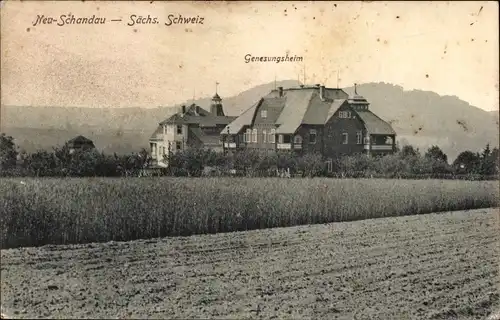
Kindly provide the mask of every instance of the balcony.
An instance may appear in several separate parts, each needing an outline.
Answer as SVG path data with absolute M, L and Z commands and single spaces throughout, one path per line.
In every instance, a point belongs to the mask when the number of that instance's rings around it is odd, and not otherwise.
M 291 150 L 292 148 L 292 147 L 291 143 L 278 143 L 277 145 L 277 149 L 284 150 Z
M 224 145 L 225 148 L 236 148 L 236 143 L 234 142 L 225 142 Z
M 371 145 L 371 150 L 374 151 L 391 151 L 393 150 L 393 146 L 388 144 L 389 145 Z M 365 144 L 364 147 L 365 150 L 370 150 L 370 146 L 369 144 Z

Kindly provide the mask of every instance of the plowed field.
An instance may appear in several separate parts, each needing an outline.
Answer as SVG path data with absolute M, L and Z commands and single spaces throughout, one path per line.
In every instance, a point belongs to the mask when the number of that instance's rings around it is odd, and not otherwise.
M 477 210 L 296 227 L 232 233 L 114 243 L 1 250 L 1 302 L 6 314 L 15 318 L 65 317 L 76 318 L 198 318 L 391 319 L 485 319 L 492 311 L 500 306 L 499 289 L 500 234 L 498 209 Z

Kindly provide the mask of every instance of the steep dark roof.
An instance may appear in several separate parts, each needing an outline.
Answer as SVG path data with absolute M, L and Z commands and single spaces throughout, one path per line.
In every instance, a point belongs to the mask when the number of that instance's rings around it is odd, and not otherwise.
M 386 122 L 377 116 L 369 110 L 356 110 L 356 112 L 365 125 L 365 127 L 370 134 L 396 134 L 392 127 Z
M 161 122 L 160 125 L 169 124 L 198 124 L 207 127 L 221 125 L 226 125 L 235 119 L 237 117 L 221 116 L 216 116 L 212 114 L 206 110 L 200 107 L 198 109 L 198 113 L 196 113 L 196 107 L 194 104 L 186 108 L 186 111 L 183 115 L 182 112 L 178 112 L 167 119 Z
M 67 141 L 67 143 L 87 144 L 93 143 L 92 140 L 89 139 L 81 135 L 80 135 L 76 137 Z
M 93 141 L 83 136 L 80 135 L 76 137 L 67 141 L 65 145 L 70 148 L 82 148 L 80 147 L 87 148 L 95 148 Z

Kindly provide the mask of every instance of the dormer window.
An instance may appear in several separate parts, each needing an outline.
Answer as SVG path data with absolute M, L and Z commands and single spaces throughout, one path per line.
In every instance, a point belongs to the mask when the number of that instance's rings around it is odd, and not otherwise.
M 261 118 L 267 118 L 267 110 L 262 110 L 261 113 Z

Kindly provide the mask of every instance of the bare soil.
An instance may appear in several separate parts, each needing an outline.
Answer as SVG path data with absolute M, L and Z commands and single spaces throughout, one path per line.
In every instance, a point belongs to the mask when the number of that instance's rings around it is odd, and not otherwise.
M 233 233 L 98 244 L 1 250 L 1 303 L 3 312 L 12 318 L 223 318 L 364 319 L 484 319 L 500 306 L 499 290 L 500 230 L 498 208 L 359 221 Z

